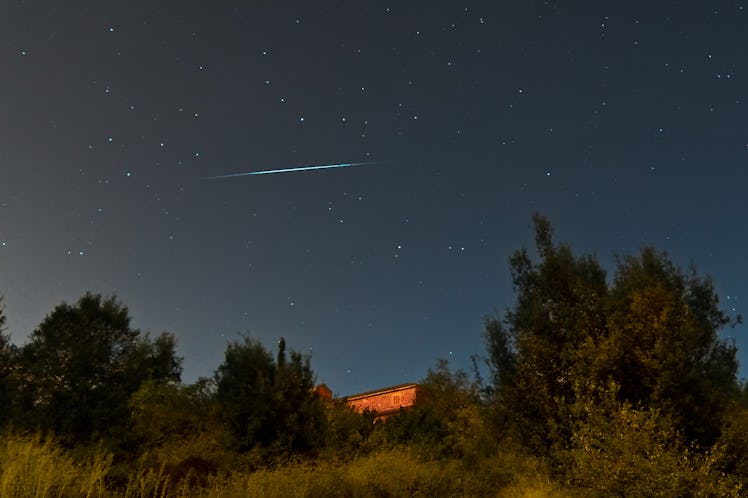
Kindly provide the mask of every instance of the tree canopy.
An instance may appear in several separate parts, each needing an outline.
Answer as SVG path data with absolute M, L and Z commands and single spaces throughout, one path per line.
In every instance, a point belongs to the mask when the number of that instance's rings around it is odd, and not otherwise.
M 236 447 L 242 452 L 257 447 L 272 447 L 285 450 L 309 450 L 321 441 L 320 427 L 325 413 L 313 391 L 314 376 L 308 360 L 295 350 L 287 357 L 284 339 L 279 340 L 277 356 L 275 360 L 259 341 L 245 337 L 242 341 L 231 342 L 227 347 L 224 361 L 215 372 L 216 395 L 224 420 L 233 436 Z
M 554 243 L 551 223 L 537 214 L 533 219 L 538 261 L 534 261 L 525 249 L 517 250 L 510 261 L 517 302 L 502 315 L 487 318 L 485 334 L 495 396 L 505 409 L 501 411 L 522 440 L 538 449 L 568 444 L 574 430 L 570 415 L 576 402 L 606 398 L 605 389 L 615 389 L 617 399 L 640 409 L 656 411 L 678 434 L 701 445 L 711 445 L 719 434 L 720 420 L 730 398 L 737 389 L 736 345 L 719 337 L 718 332 L 732 321 L 718 306 L 718 299 L 710 279 L 698 275 L 693 267 L 687 273 L 675 265 L 666 254 L 647 247 L 638 255 L 619 258 L 613 280 L 609 282 L 606 273 L 593 255 L 575 256 L 568 244 Z
M 112 434 L 126 423 L 128 416 L 127 404 L 131 396 L 146 379 L 178 382 L 181 374 L 181 359 L 175 355 L 175 337 L 165 332 L 154 340 L 130 327 L 129 310 L 114 297 L 104 298 L 99 295 L 87 293 L 74 305 L 63 303 L 55 308 L 31 334 L 29 342 L 20 350 L 19 367 L 22 372 L 22 398 L 29 415 L 24 423 L 53 431 L 74 441 L 86 441 Z

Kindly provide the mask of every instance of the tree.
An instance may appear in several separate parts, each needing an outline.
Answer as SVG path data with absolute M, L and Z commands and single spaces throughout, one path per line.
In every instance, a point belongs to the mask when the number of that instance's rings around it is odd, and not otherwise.
M 285 341 L 282 337 L 279 342 L 275 383 L 275 403 L 279 426 L 277 430 L 278 437 L 275 443 L 278 448 L 296 451 L 307 451 L 320 447 L 324 441 L 323 429 L 326 418 L 322 402 L 314 391 L 315 377 L 310 365 L 310 357 L 303 357 L 299 352 L 291 350 L 286 359 Z
M 551 225 L 545 217 L 533 217 L 539 262 L 533 262 L 525 249 L 518 250 L 510 260 L 517 302 L 502 316 L 487 319 L 485 334 L 495 395 L 509 423 L 521 440 L 539 450 L 546 450 L 555 445 L 567 446 L 574 431 L 574 405 L 579 398 L 587 401 L 607 396 L 606 390 L 612 381 L 618 387 L 617 398 L 638 409 L 655 409 L 671 426 L 674 433 L 705 446 L 711 444 L 719 434 L 720 420 L 730 396 L 737 388 L 735 346 L 719 338 L 717 332 L 731 321 L 718 307 L 718 300 L 710 280 L 697 275 L 694 269 L 687 273 L 675 266 L 666 254 L 647 247 L 639 255 L 619 259 L 613 284 L 608 284 L 605 272 L 593 256 L 574 257 L 569 245 L 553 243 Z
M 651 248 L 644 248 L 638 257 L 627 257 L 620 260 L 612 289 L 608 323 L 609 333 L 603 346 L 602 362 L 595 366 L 596 375 L 610 377 L 621 385 L 620 398 L 638 405 L 658 408 L 688 440 L 704 446 L 711 445 L 718 436 L 724 412 L 731 398 L 738 392 L 736 346 L 718 337 L 718 331 L 732 322 L 729 316 L 720 309 L 711 279 L 699 276 L 693 266 L 687 273 L 674 265 L 665 253 L 659 253 Z
M 128 309 L 113 296 L 105 299 L 98 295 L 87 293 L 74 305 L 63 303 L 54 309 L 31 335 L 30 340 L 21 350 L 20 366 L 23 383 L 22 388 L 28 414 L 25 423 L 51 430 L 70 442 L 86 442 L 117 433 L 128 423 L 128 400 L 145 380 L 178 381 L 181 373 L 181 359 L 176 356 L 174 336 L 164 333 L 153 342 L 138 330 L 131 328 Z
M 5 325 L 6 321 L 2 297 L 0 297 L 0 424 L 4 424 L 12 418 L 14 409 L 16 402 L 15 396 L 17 380 L 15 373 L 15 369 L 17 353 L 17 348 L 11 343 L 9 335 L 5 333 L 6 331 Z
M 245 451 L 258 447 L 284 451 L 302 451 L 312 449 L 321 443 L 324 414 L 323 408 L 313 391 L 314 376 L 309 364 L 309 359 L 294 351 L 287 357 L 285 349 L 285 341 L 281 339 L 276 361 L 260 342 L 245 336 L 242 341 L 229 342 L 224 361 L 215 372 L 216 394 L 223 418 L 232 435 L 235 447 L 240 451 Z
M 580 351 L 584 349 L 586 343 L 598 341 L 605 333 L 605 318 L 604 309 L 607 291 L 604 271 L 592 256 L 575 257 L 567 244 L 555 245 L 552 240 L 552 227 L 546 218 L 534 216 L 536 246 L 541 259 L 539 263 L 533 263 L 525 248 L 515 252 L 510 261 L 517 302 L 513 309 L 509 309 L 503 319 L 496 317 L 487 319 L 485 332 L 495 394 L 502 404 L 511 425 L 523 441 L 538 450 L 546 449 L 559 441 L 568 440 L 572 431 L 564 419 L 565 407 L 574 400 L 573 378 L 581 367 Z
M 5 328 L 6 318 L 4 313 L 5 307 L 2 301 L 3 301 L 3 299 L 1 295 L 0 297 L 0 333 L 4 333 L 5 332 Z

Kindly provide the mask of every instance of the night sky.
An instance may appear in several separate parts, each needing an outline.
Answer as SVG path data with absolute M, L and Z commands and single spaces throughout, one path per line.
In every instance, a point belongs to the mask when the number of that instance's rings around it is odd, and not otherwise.
M 421 379 L 438 357 L 469 368 L 471 354 L 483 354 L 482 317 L 514 303 L 507 258 L 517 247 L 532 245 L 531 214 L 537 211 L 551 218 L 558 237 L 579 252 L 593 252 L 610 271 L 616 253 L 633 253 L 646 244 L 668 251 L 677 263 L 713 277 L 724 309 L 744 313 L 748 294 L 746 196 L 748 157 L 748 5 L 733 1 L 405 1 L 389 3 L 362 1 L 80 1 L 0 1 L 0 287 L 12 340 L 20 345 L 56 304 L 76 301 L 85 291 L 116 295 L 129 307 L 134 326 L 154 334 L 167 330 L 176 333 L 186 382 L 214 373 L 229 341 L 247 333 L 273 349 L 282 335 L 290 347 L 310 354 L 317 377 L 339 395 Z M 358 166 L 212 179 L 208 177 L 266 170 L 367 162 Z M 740 345 L 741 377 L 748 376 L 746 325 L 724 331 Z

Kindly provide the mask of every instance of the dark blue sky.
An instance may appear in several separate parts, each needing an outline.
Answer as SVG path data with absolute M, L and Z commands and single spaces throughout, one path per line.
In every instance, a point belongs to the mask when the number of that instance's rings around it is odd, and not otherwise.
M 80 2 L 67 10 L 60 2 L 11 0 L 0 4 L 0 284 L 12 339 L 18 344 L 57 303 L 76 301 L 86 290 L 120 296 L 141 330 L 175 332 L 185 363 L 184 381 L 211 374 L 222 360 L 227 341 L 246 331 L 272 348 L 282 335 L 291 347 L 311 353 L 316 375 L 339 395 L 421 378 L 439 356 L 467 368 L 471 354 L 482 353 L 482 316 L 514 303 L 507 261 L 514 248 L 531 243 L 530 216 L 537 210 L 552 219 L 559 237 L 580 252 L 594 252 L 610 270 L 614 252 L 630 253 L 650 244 L 713 277 L 724 308 L 739 314 L 748 295 L 746 197 L 748 146 L 748 13 L 742 2 L 535 2 L 246 2 Z M 204 177 L 260 170 L 383 160 L 370 166 L 209 180 Z M 741 348 L 741 376 L 747 376 L 748 344 L 743 325 L 731 331 Z

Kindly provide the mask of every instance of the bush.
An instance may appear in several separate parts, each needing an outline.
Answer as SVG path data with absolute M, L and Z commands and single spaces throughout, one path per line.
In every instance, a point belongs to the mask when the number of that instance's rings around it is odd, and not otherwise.
M 598 390 L 596 399 L 580 397 L 574 405 L 572 418 L 577 421 L 569 449 L 558 449 L 554 452 L 555 466 L 560 477 L 573 487 L 588 491 L 594 496 L 740 496 L 740 484 L 719 474 L 712 463 L 716 459 L 707 457 L 695 447 L 685 446 L 668 421 L 663 419 L 658 411 L 639 409 L 626 402 L 617 401 L 618 386 L 611 382 L 607 387 Z

